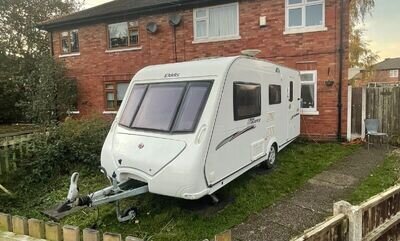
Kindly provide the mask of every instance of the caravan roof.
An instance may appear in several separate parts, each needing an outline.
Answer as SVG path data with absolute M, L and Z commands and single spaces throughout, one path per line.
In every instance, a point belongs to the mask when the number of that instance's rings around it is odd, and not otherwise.
M 149 66 L 144 68 L 137 73 L 134 78 L 135 81 L 148 80 L 163 80 L 171 78 L 188 78 L 199 77 L 203 78 L 209 76 L 219 76 L 225 74 L 227 70 L 236 59 L 240 58 L 240 56 L 233 57 L 221 57 L 210 59 L 194 60 L 185 62 L 156 65 Z

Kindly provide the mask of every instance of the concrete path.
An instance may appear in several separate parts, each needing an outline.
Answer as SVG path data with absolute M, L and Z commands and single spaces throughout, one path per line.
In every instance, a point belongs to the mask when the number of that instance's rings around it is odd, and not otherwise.
M 287 198 L 260 212 L 249 217 L 247 221 L 234 227 L 232 231 L 233 240 L 240 241 L 286 241 L 299 234 L 303 233 L 303 231 L 323 221 L 332 214 L 333 203 L 347 197 L 357 186 L 362 179 L 368 176 L 373 169 L 384 160 L 385 152 L 381 150 L 373 149 L 369 151 L 363 148 L 359 148 L 355 153 L 341 161 L 334 164 L 327 170 L 310 179 L 307 184 Z
M 0 241 L 44 241 L 44 239 L 35 239 L 27 236 L 21 235 L 17 235 L 13 233 L 8 232 L 4 232 L 0 231 Z

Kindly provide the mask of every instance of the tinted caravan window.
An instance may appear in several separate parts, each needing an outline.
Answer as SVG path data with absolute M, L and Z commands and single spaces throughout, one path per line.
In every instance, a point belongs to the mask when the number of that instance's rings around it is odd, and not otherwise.
M 147 90 L 147 85 L 135 85 L 128 99 L 128 101 L 122 116 L 121 117 L 120 124 L 129 127 L 133 118 L 137 111 L 142 100 L 146 90 Z
M 185 89 L 186 83 L 170 83 L 166 84 L 160 84 L 150 85 L 139 109 L 136 118 L 134 119 L 133 126 L 135 128 L 148 129 L 152 130 L 169 131 L 172 125 L 176 113 L 182 98 Z
M 212 81 L 192 81 L 188 82 L 159 83 L 145 84 L 135 84 L 131 93 L 128 98 L 126 106 L 121 116 L 119 124 L 130 128 L 154 131 L 171 132 L 190 132 L 194 131 L 200 118 L 207 100 L 212 85 Z
M 193 83 L 189 84 L 188 89 L 186 93 L 175 123 L 174 127 L 174 131 L 182 131 L 180 132 L 192 131 L 195 127 L 202 112 L 209 92 L 210 82 L 200 82 L 198 83 Z
M 234 100 L 234 119 L 235 121 L 249 118 L 253 117 L 260 116 L 261 112 L 261 87 L 259 84 L 247 83 L 234 83 L 234 94 L 233 92 Z
M 281 86 L 279 85 L 269 85 L 269 103 L 270 105 L 279 104 L 281 103 Z

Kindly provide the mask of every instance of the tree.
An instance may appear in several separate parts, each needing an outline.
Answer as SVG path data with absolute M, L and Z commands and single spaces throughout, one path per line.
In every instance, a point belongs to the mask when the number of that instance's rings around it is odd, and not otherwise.
M 367 69 L 371 68 L 372 65 L 376 63 L 379 58 L 379 56 L 369 48 L 368 42 L 364 41 L 363 35 L 364 33 L 362 29 L 352 29 L 350 36 L 350 66 L 355 67 L 361 67 Z
M 73 110 L 76 102 L 76 83 L 74 79 L 66 77 L 64 66 L 58 63 L 49 55 L 44 55 L 39 58 L 38 59 L 36 67 L 27 78 L 24 86 L 26 93 L 26 100 L 18 102 L 23 106 L 26 111 L 26 117 L 35 123 L 48 124 L 61 119 L 65 116 L 68 111 Z
M 50 55 L 49 42 L 47 33 L 37 28 L 38 23 L 45 21 L 53 17 L 68 14 L 78 10 L 83 4 L 83 0 L 0 0 L 0 87 L 0 105 L 1 111 L 0 122 L 8 122 L 21 121 L 21 117 L 28 115 L 32 117 L 32 113 L 26 113 L 34 109 L 28 107 L 29 96 L 28 91 L 32 91 L 31 86 L 41 86 L 39 83 L 42 79 L 34 79 L 33 76 L 39 76 L 37 73 L 38 66 L 42 66 L 39 61 L 45 61 L 43 64 L 56 68 L 56 64 L 50 64 L 49 60 L 44 57 Z
M 379 58 L 378 54 L 374 52 L 369 48 L 369 44 L 364 38 L 364 31 L 358 26 L 364 22 L 365 18 L 368 14 L 372 15 L 372 11 L 375 5 L 375 0 L 351 0 L 350 3 L 350 67 L 362 67 L 366 69 L 370 69 L 371 67 Z

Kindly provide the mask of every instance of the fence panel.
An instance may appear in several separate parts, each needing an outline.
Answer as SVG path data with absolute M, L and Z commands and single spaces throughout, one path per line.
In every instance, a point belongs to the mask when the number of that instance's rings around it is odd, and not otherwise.
M 381 87 L 379 88 L 367 88 L 367 105 L 366 114 L 367 118 L 375 118 L 380 120 L 380 131 L 388 133 L 391 135 L 400 133 L 400 87 Z
M 313 228 L 309 230 L 305 231 L 303 235 L 292 240 L 293 241 L 348 241 L 348 218 L 343 214 L 339 214 L 332 217 L 324 222 L 319 224 Z
M 18 166 L 18 161 L 22 160 L 26 156 L 29 151 L 29 144 L 33 136 L 33 132 L 29 131 L 30 132 L 22 132 L 7 134 L 0 135 L 0 176 L 10 173 L 16 170 Z
M 360 205 L 360 209 L 362 210 L 362 234 L 363 240 L 383 240 L 382 237 L 397 235 L 400 234 L 396 228 L 400 220 L 400 186 L 396 186 L 385 191 L 373 197 Z

